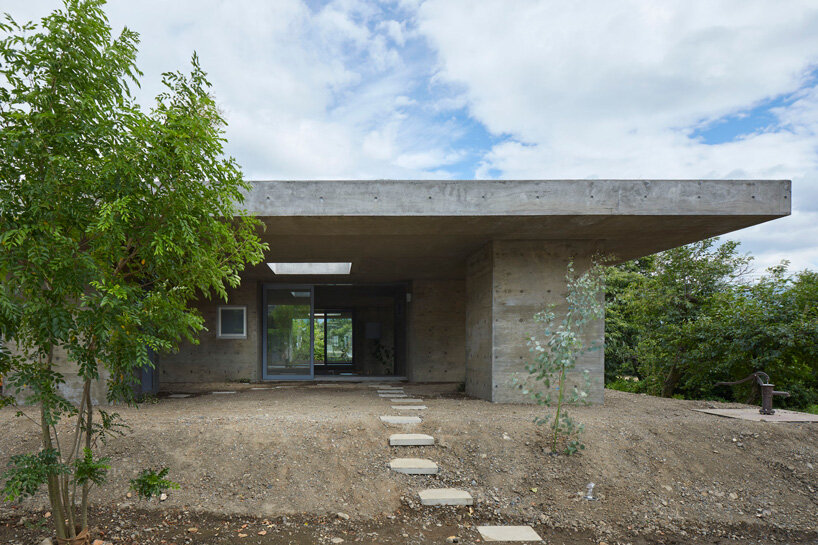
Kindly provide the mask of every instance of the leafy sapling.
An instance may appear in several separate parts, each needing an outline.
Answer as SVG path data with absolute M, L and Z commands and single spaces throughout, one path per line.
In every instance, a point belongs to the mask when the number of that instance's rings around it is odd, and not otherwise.
M 541 425 L 548 425 L 551 429 L 551 452 L 556 455 L 560 450 L 567 455 L 572 455 L 585 448 L 581 441 L 584 425 L 576 421 L 567 410 L 567 406 L 586 405 L 591 385 L 589 374 L 586 369 L 577 381 L 571 372 L 582 355 L 601 348 L 598 343 L 588 343 L 585 338 L 590 326 L 604 317 L 604 300 L 602 296 L 604 290 L 602 266 L 595 263 L 583 274 L 577 275 L 572 261 L 567 266 L 566 281 L 567 291 L 565 301 L 567 307 L 563 312 L 560 305 L 552 303 L 533 317 L 541 331 L 527 340 L 534 360 L 526 365 L 527 376 L 523 379 L 515 379 L 518 388 L 540 405 L 555 408 L 554 413 L 536 417 L 534 421 Z

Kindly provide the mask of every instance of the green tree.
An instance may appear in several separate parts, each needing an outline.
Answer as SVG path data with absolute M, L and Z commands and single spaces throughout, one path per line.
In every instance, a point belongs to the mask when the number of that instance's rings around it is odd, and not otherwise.
M 682 380 L 693 370 L 702 371 L 700 364 L 710 359 L 703 342 L 708 334 L 711 308 L 718 296 L 745 275 L 750 258 L 737 254 L 738 243 L 729 241 L 716 246 L 717 239 L 708 239 L 657 254 L 654 268 L 644 281 L 633 285 L 626 297 L 632 300 L 631 316 L 639 331 L 636 352 L 641 375 L 647 380 L 648 391 L 667 397 L 673 396 Z M 699 379 L 710 380 L 704 373 L 692 373 Z
M 640 329 L 637 322 L 633 295 L 641 293 L 642 286 L 655 267 L 655 256 L 649 256 L 605 268 L 605 383 L 613 381 L 622 376 L 636 377 L 640 376 L 636 347 L 639 341 Z
M 818 273 L 803 271 L 795 275 L 789 274 L 785 263 L 771 269 L 755 283 L 734 286 L 717 297 L 711 312 L 712 318 L 706 323 L 707 334 L 703 341 L 705 349 L 711 354 L 711 367 L 717 380 L 732 381 L 756 371 L 765 371 L 777 385 L 777 389 L 791 391 L 793 397 L 781 400 L 782 404 L 801 407 L 818 402 Z M 721 388 L 715 392 L 712 383 L 691 381 L 695 387 L 690 390 L 699 396 L 724 395 L 731 398 L 734 394 L 743 395 L 742 401 L 756 402 L 760 393 L 756 385 L 730 390 Z
M 93 409 L 91 387 L 98 379 L 106 382 L 109 401 L 132 402 L 136 370 L 152 365 L 148 354 L 173 350 L 183 338 L 196 343 L 196 333 L 204 328 L 201 316 L 188 305 L 197 297 L 226 296 L 227 286 L 236 286 L 243 266 L 261 261 L 264 248 L 257 236 L 260 223 L 239 208 L 246 185 L 234 160 L 223 156 L 224 122 L 209 92 L 209 84 L 194 55 L 190 74 L 164 73 L 164 90 L 149 113 L 137 106 L 129 90 L 141 74 L 135 66 L 138 36 L 127 28 L 114 38 L 102 8 L 103 0 L 67 0 L 64 6 L 36 23 L 17 24 L 8 14 L 0 26 L 0 250 L 0 334 L 11 349 L 0 353 L 0 373 L 17 396 L 39 406 L 38 426 L 42 449 L 37 453 L 13 457 L 5 476 L 4 495 L 8 500 L 33 493 L 46 483 L 58 538 L 70 538 L 86 527 L 89 490 L 104 481 L 108 460 L 92 456 L 95 444 L 118 429 L 114 415 Z M 60 392 L 64 378 L 53 357 L 62 351 L 85 383 L 79 403 L 73 404 Z M 74 421 L 67 436 L 56 432 L 63 419 Z
M 616 388 L 692 398 L 718 398 L 757 402 L 758 388 L 752 385 L 733 388 L 715 387 L 714 383 L 742 378 L 755 371 L 766 371 L 779 387 L 794 394 L 776 402 L 786 406 L 805 407 L 818 402 L 818 274 L 808 271 L 790 274 L 786 263 L 772 268 L 755 282 L 747 281 L 743 275 L 751 258 L 739 255 L 736 243 L 719 244 L 713 239 L 660 253 L 651 257 L 622 264 L 607 270 L 606 349 L 606 382 Z M 623 375 L 637 375 L 639 382 L 621 381 Z

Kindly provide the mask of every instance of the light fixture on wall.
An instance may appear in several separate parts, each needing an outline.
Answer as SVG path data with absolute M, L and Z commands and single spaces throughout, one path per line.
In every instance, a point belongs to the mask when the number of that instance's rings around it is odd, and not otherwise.
M 283 263 L 267 263 L 274 274 L 279 275 L 345 275 L 350 274 L 352 262 L 285 262 Z

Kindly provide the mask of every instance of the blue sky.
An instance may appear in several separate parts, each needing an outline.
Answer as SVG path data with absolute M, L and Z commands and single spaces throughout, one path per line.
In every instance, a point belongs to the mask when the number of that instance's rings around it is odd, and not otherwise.
M 795 268 L 818 267 L 818 1 L 770 0 L 632 0 L 573 2 L 521 0 L 395 0 L 391 1 L 213 0 L 112 0 L 106 8 L 114 28 L 126 25 L 142 34 L 139 63 L 145 74 L 139 100 L 150 105 L 162 71 L 185 68 L 196 49 L 228 121 L 229 152 L 237 158 L 249 179 L 478 178 L 756 178 L 793 179 L 793 216 L 730 235 L 756 256 L 759 269 L 787 258 Z M 38 18 L 60 4 L 52 0 L 13 0 L 2 5 L 19 20 Z

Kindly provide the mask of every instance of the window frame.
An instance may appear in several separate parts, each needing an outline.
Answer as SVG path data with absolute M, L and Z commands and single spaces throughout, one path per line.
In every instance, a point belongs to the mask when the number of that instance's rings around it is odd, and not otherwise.
M 217 308 L 217 338 L 222 339 L 247 339 L 247 305 L 219 305 Z M 238 334 L 233 333 L 227 334 L 222 334 L 222 310 L 242 310 L 243 324 L 243 334 Z

